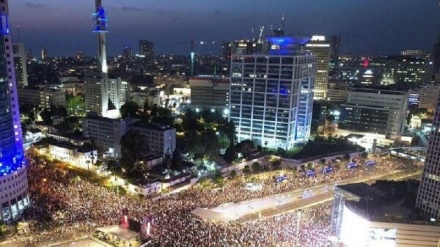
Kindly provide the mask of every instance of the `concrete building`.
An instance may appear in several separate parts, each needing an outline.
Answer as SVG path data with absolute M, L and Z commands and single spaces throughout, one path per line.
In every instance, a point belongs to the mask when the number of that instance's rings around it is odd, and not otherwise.
M 348 93 L 347 102 L 341 105 L 342 111 L 340 117 L 340 121 L 339 128 L 359 132 L 380 134 L 384 134 L 387 139 L 395 139 L 401 136 L 403 133 L 406 121 L 406 114 L 408 102 L 408 93 L 399 91 L 386 90 L 367 88 L 351 88 Z
M 145 58 L 149 61 L 153 61 L 155 52 L 154 43 L 148 40 L 139 40 L 139 54 L 145 56 Z
M 41 60 L 43 61 L 47 60 L 48 56 L 48 50 L 46 49 L 42 49 L 41 52 Z
M 147 99 L 146 99 L 148 104 L 150 107 L 155 105 L 160 106 L 162 105 L 162 101 L 161 94 L 160 90 L 156 89 L 153 89 L 148 92 Z
M 32 104 L 40 107 L 45 109 L 49 109 L 51 105 L 58 107 L 59 106 L 65 106 L 66 102 L 66 96 L 64 91 L 57 90 L 51 89 L 44 89 L 22 88 L 18 88 L 17 93 L 18 91 L 18 100 L 20 105 L 27 104 Z
M 404 50 L 400 52 L 400 55 L 403 56 L 419 56 L 421 57 L 426 55 L 424 51 L 420 50 L 417 50 L 411 49 L 409 50 Z
M 316 56 L 316 73 L 314 87 L 314 100 L 321 100 L 326 99 L 326 93 L 328 88 L 329 70 L 330 59 L 331 51 L 330 42 L 326 40 L 325 36 L 317 36 L 312 36 L 310 41 L 305 44 L 305 49 L 309 51 Z
M 59 142 L 54 144 L 49 144 L 48 149 L 48 153 L 51 158 L 57 159 L 70 164 L 79 168 L 92 171 L 96 171 L 96 166 L 94 165 L 97 160 L 98 156 L 98 151 L 94 148 L 88 144 L 82 146 L 78 146 L 74 145 L 69 142 Z
M 23 146 L 21 125 L 17 93 L 17 85 L 12 47 L 12 37 L 10 33 L 8 20 L 9 12 L 7 0 L 0 1 L 0 16 L 3 16 L 0 20 L 0 79 L 0 124 L 1 128 L 0 137 L 0 148 L 1 152 L 0 159 L 0 203 L 1 207 L 0 220 L 4 222 L 8 222 L 18 218 L 30 203 L 28 191 L 27 169 L 26 162 L 23 151 Z
M 249 139 L 253 140 L 259 145 L 266 147 L 291 149 L 295 144 L 308 141 L 310 133 L 311 117 L 313 105 L 313 88 L 316 69 L 316 58 L 312 54 L 299 50 L 310 38 L 287 36 L 289 37 L 268 37 L 267 41 L 271 48 L 268 53 L 255 55 L 232 55 L 231 62 L 231 78 L 229 104 L 230 120 L 235 122 L 238 141 Z
M 417 198 L 417 205 L 426 216 L 440 221 L 440 185 L 440 152 L 439 148 L 440 142 L 440 133 L 439 129 L 440 123 L 440 101 L 438 101 L 433 123 L 432 129 L 429 136 L 429 144 L 427 154 L 425 160 L 425 164 Z
M 428 85 L 422 85 L 418 92 L 419 98 L 419 108 L 425 108 L 430 112 L 435 112 L 440 93 L 440 85 L 436 84 L 430 84 Z
M 128 129 L 135 132 L 139 134 L 139 136 L 143 136 L 144 140 L 147 144 L 149 148 L 149 153 L 158 155 L 163 157 L 167 154 L 172 155 L 176 147 L 176 129 L 169 126 L 154 125 L 150 124 L 137 123 L 129 125 Z
M 130 84 L 127 82 L 121 80 L 121 78 L 113 79 L 107 78 L 106 80 L 97 74 L 93 77 L 87 77 L 85 80 L 84 87 L 85 107 L 87 112 L 95 112 L 104 117 L 115 118 L 119 118 L 119 111 L 120 107 L 130 100 Z
M 326 96 L 326 100 L 328 101 L 335 102 L 339 102 L 341 103 L 346 102 L 348 95 L 348 88 L 345 86 L 338 85 L 333 83 L 329 83 L 329 86 L 327 90 Z
M 143 109 L 143 107 L 145 103 L 147 100 L 148 91 L 144 90 L 137 90 L 135 91 L 131 91 L 130 94 L 131 101 L 135 102 L 139 107 Z
M 96 113 L 89 113 L 83 120 L 83 133 L 84 137 L 89 138 L 93 141 L 94 145 L 102 152 L 109 156 L 117 157 L 121 157 L 121 151 L 120 140 L 122 136 L 126 133 L 127 129 L 127 123 L 123 120 L 107 118 L 98 116 Z
M 335 189 L 335 196 L 331 226 L 336 235 L 342 242 L 344 246 L 351 247 L 371 247 L 384 246 L 407 247 L 423 246 L 424 247 L 437 247 L 440 242 L 440 225 L 436 222 L 425 221 L 417 215 L 410 204 L 404 202 L 408 194 L 413 194 L 416 192 L 408 191 L 404 194 L 395 192 L 400 189 L 389 185 L 390 187 L 382 188 L 361 183 L 356 184 L 338 185 Z M 389 200 L 393 198 L 396 200 Z
M 17 86 L 20 87 L 28 86 L 27 64 L 27 55 L 25 47 L 23 42 L 13 42 L 12 47 L 12 54 L 14 59 L 16 78 L 17 82 Z
M 225 115 L 229 111 L 228 107 L 229 97 L 229 89 L 230 85 L 229 80 L 224 78 L 208 75 L 200 75 L 198 76 L 189 78 L 189 82 L 191 91 L 191 108 L 196 109 L 208 109 L 218 111 Z
M 59 78 L 60 84 L 58 88 L 66 93 L 70 95 L 75 96 L 79 94 L 84 94 L 84 82 L 78 79 L 78 77 L 61 77 Z
M 397 67 L 396 72 L 396 83 L 417 83 L 428 82 L 427 79 L 428 62 L 426 61 L 424 57 L 408 56 L 404 56 L 396 58 Z

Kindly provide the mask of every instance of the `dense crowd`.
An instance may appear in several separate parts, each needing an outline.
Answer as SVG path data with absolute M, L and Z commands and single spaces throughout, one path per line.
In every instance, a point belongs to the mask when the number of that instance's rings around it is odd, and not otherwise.
M 300 214 L 295 212 L 247 223 L 231 223 L 215 224 L 203 221 L 189 212 L 198 207 L 210 208 L 225 203 L 241 201 L 322 184 L 328 182 L 381 173 L 419 165 L 414 161 L 408 161 L 394 158 L 378 162 L 374 168 L 367 168 L 360 159 L 357 169 L 339 169 L 330 174 L 317 173 L 315 177 L 306 177 L 300 173 L 288 175 L 288 182 L 276 184 L 271 176 L 257 175 L 252 179 L 264 185 L 261 191 L 249 191 L 245 189 L 246 179 L 238 178 L 227 181 L 222 191 L 196 186 L 186 191 L 155 200 L 122 195 L 84 179 L 78 179 L 76 174 L 51 164 L 43 164 L 39 162 L 32 162 L 29 167 L 29 188 L 32 205 L 25 213 L 23 219 L 29 225 L 23 236 L 27 236 L 26 241 L 31 245 L 42 245 L 44 241 L 50 240 L 51 242 L 75 238 L 94 231 L 99 227 L 118 224 L 122 209 L 128 209 L 129 218 L 140 220 L 147 214 L 153 216 L 152 245 L 169 246 L 311 246 L 328 246 L 327 238 L 331 235 L 329 224 L 331 204 L 326 204 L 305 210 L 297 221 Z

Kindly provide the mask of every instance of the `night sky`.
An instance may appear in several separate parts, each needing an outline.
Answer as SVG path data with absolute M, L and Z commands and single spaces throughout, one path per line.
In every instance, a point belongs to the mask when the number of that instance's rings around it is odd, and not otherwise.
M 301 35 L 321 34 L 342 36 L 342 53 L 377 55 L 377 54 L 397 54 L 404 49 L 421 49 L 431 52 L 433 45 L 440 33 L 440 7 L 437 0 L 159 0 L 102 0 L 109 19 L 108 50 L 109 55 L 119 55 L 125 46 L 133 47 L 134 52 L 138 52 L 138 39 L 150 39 L 156 44 L 156 54 L 187 54 L 190 48 L 182 43 L 192 41 L 221 41 L 252 37 L 252 27 L 258 32 L 258 25 L 265 25 L 266 34 L 270 34 L 270 26 L 278 27 L 282 14 L 286 14 L 285 26 L 286 34 Z M 41 49 L 46 48 L 51 56 L 72 56 L 78 51 L 82 51 L 87 55 L 95 55 L 97 50 L 96 36 L 92 32 L 92 13 L 94 9 L 94 0 L 9 0 L 10 22 L 14 39 L 25 42 L 25 46 L 33 51 L 34 56 L 39 55 Z M 197 51 L 203 53 L 211 52 L 219 53 L 219 45 L 197 46 Z

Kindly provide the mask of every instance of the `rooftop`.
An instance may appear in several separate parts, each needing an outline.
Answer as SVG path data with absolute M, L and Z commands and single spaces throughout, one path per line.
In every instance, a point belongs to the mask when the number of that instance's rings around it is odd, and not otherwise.
M 346 200 L 345 205 L 353 211 L 365 218 L 371 221 L 413 224 L 440 224 L 440 222 L 428 222 L 420 215 L 415 207 L 415 201 L 419 182 L 414 180 L 410 180 L 406 181 L 378 181 L 371 185 L 363 183 L 350 184 L 337 186 L 339 188 L 355 195 L 359 197 L 359 200 Z

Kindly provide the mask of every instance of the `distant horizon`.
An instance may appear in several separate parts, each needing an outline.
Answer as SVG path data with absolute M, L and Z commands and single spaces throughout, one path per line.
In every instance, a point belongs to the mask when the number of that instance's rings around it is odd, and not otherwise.
M 397 54 L 402 50 L 416 49 L 431 53 L 434 44 L 438 38 L 440 22 L 440 9 L 436 0 L 393 0 L 389 1 L 375 0 L 340 1 L 336 0 L 280 0 L 275 2 L 268 0 L 216 1 L 190 0 L 179 2 L 168 0 L 159 1 L 147 0 L 140 1 L 130 0 L 119 2 L 103 0 L 103 5 L 106 10 L 109 21 L 107 40 L 109 56 L 116 56 L 120 54 L 125 46 L 132 47 L 137 54 L 139 40 L 147 39 L 155 43 L 155 54 L 173 54 L 184 55 L 189 53 L 191 40 L 195 41 L 222 42 L 258 36 L 260 24 L 265 26 L 265 35 L 269 35 L 271 27 L 278 28 L 281 22 L 281 17 L 285 12 L 285 33 L 290 34 L 308 36 L 318 34 L 328 36 L 341 35 L 341 54 L 366 55 L 371 56 Z M 73 7 L 65 0 L 52 1 L 48 0 L 9 0 L 9 6 L 11 29 L 14 41 L 24 42 L 27 49 L 31 49 L 34 56 L 39 57 L 41 49 L 48 49 L 48 56 L 74 56 L 76 52 L 81 51 L 89 57 L 97 54 L 97 38 L 92 32 L 92 14 L 94 7 L 94 0 L 81 0 Z M 220 54 L 220 44 L 216 45 L 197 45 L 195 51 L 203 54 L 213 53 Z

